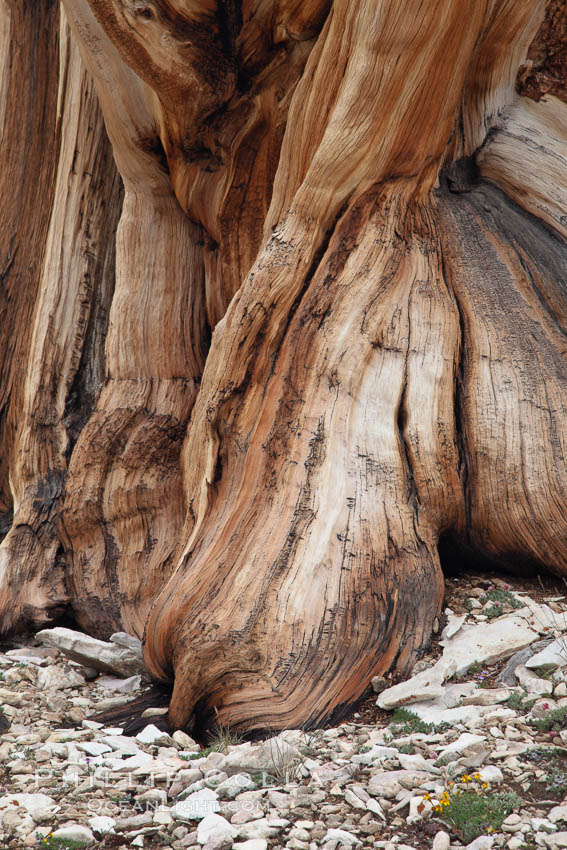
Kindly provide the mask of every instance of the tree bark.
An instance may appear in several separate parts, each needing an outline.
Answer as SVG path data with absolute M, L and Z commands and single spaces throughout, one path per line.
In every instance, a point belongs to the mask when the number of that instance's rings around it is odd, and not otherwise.
M 146 663 L 155 677 L 174 684 L 169 719 L 175 725 L 199 730 L 215 719 L 243 730 L 317 725 L 346 715 L 378 672 L 409 670 L 438 627 L 443 595 L 442 561 L 448 551 L 515 571 L 567 573 L 565 293 L 567 214 L 566 6 L 562 0 L 388 0 L 237 3 L 151 0 L 63 0 L 61 13 L 46 0 L 23 14 L 6 0 L 0 50 L 6 68 L 14 26 L 30 52 L 42 31 L 41 98 L 13 71 L 0 90 L 5 139 L 18 151 L 26 141 L 13 116 L 16 101 L 26 97 L 27 133 L 41 139 L 48 153 L 29 170 L 17 156 L 1 172 L 9 187 L 21 187 L 9 222 L 0 226 L 9 292 L 4 313 L 22 333 L 2 336 L 0 353 L 1 510 L 14 521 L 0 549 L 2 631 L 43 623 L 69 609 L 83 628 L 103 637 L 120 628 L 144 637 Z M 20 287 L 16 258 L 35 259 Z M 41 205 L 25 199 L 44 184 Z M 9 242 L 17 228 L 18 252 Z
M 3 131 L 1 174 L 4 198 L 15 199 L 3 207 L 6 218 L 2 223 L 3 292 L 2 377 L 2 483 L 4 510 L 13 512 L 11 527 L 0 549 L 1 592 L 0 605 L 6 630 L 27 622 L 40 623 L 61 613 L 68 602 L 63 551 L 57 527 L 69 456 L 78 434 L 88 419 L 104 373 L 103 347 L 114 282 L 114 232 L 121 207 L 121 190 L 94 91 L 55 2 L 30 2 L 4 2 L 1 15 L 5 30 L 6 72 L 2 79 Z

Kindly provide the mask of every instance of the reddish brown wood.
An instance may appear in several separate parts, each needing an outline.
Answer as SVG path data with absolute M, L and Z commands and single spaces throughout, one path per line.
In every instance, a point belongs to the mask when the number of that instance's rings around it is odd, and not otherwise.
M 566 431 L 567 112 L 563 57 L 565 3 L 526 0 L 264 0 L 256 4 L 199 0 L 63 0 L 65 19 L 59 39 L 59 74 L 46 66 L 42 83 L 51 99 L 40 122 L 29 91 L 25 110 L 36 134 L 50 141 L 43 203 L 20 213 L 39 240 L 25 293 L 3 308 L 21 327 L 20 354 L 26 373 L 16 381 L 7 338 L 0 341 L 0 399 L 19 432 L 5 428 L 0 461 L 3 512 L 16 508 L 12 527 L 0 550 L 0 603 L 3 631 L 49 619 L 66 605 L 85 629 L 103 637 L 120 627 L 144 637 L 146 663 L 155 677 L 174 685 L 169 717 L 175 726 L 202 727 L 213 719 L 246 730 L 317 725 L 346 714 L 378 672 L 410 670 L 437 626 L 444 593 L 439 541 L 482 562 L 513 570 L 567 572 Z M 41 15 L 53 15 L 46 41 L 56 50 L 56 10 L 43 0 Z M 124 201 L 107 155 L 110 143 L 123 183 Z M 16 139 L 11 102 L 4 95 L 8 133 Z M 0 32 L 0 56 L 8 56 L 8 38 Z M 26 527 L 34 545 L 19 542 Z

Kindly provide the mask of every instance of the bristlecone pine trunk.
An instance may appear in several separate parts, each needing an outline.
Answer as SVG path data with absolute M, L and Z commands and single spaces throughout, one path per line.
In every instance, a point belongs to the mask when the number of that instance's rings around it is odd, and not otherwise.
M 409 671 L 438 626 L 443 594 L 442 560 L 470 558 L 513 570 L 567 572 L 567 0 L 90 0 L 0 0 L 0 531 L 0 620 L 2 633 L 43 626 L 65 613 L 101 638 L 121 629 L 144 637 L 146 665 L 156 678 L 173 683 L 172 724 L 198 730 L 213 719 L 245 731 L 316 725 L 345 715 L 381 671 Z

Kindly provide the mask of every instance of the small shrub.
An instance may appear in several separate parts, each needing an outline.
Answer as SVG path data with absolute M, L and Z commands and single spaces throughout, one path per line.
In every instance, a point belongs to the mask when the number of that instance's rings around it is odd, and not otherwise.
M 413 733 L 417 733 L 432 734 L 448 727 L 448 724 L 441 724 L 437 725 L 423 721 L 418 715 L 404 708 L 399 708 L 394 711 L 390 728 L 393 737 L 401 737 Z
M 489 590 L 486 594 L 486 600 L 499 604 L 500 606 L 507 605 L 513 609 L 519 609 L 522 607 L 522 603 L 517 600 L 511 592 L 503 589 L 496 588 Z
M 521 759 L 535 764 L 547 773 L 543 782 L 545 789 L 559 798 L 563 798 L 567 792 L 567 761 L 564 750 L 556 747 L 537 747 L 522 755 Z
M 504 613 L 502 604 L 497 603 L 492 605 L 488 609 L 483 609 L 482 613 L 490 620 L 496 618 L 500 616 Z
M 224 724 L 218 723 L 213 728 L 209 736 L 209 745 L 207 749 L 198 754 L 201 758 L 209 754 L 214 751 L 221 752 L 225 751 L 230 746 L 237 745 L 243 742 L 242 736 L 232 730 Z
M 81 850 L 88 846 L 88 842 L 85 842 L 73 839 L 52 837 L 54 836 L 51 834 L 43 837 L 39 836 L 39 847 L 43 850 Z
M 189 761 L 208 757 L 212 752 L 224 752 L 230 746 L 239 744 L 243 742 L 243 737 L 229 728 L 229 727 L 219 723 L 214 726 L 208 736 L 208 746 L 196 752 L 186 753 L 180 753 L 179 756 L 182 760 Z
M 561 799 L 567 794 L 567 770 L 560 767 L 553 767 L 550 771 L 545 780 L 545 785 L 546 791 L 556 795 Z
M 555 747 L 534 747 L 534 748 L 525 753 L 521 757 L 522 760 L 542 766 L 557 763 L 562 752 L 562 751 Z
M 396 747 L 400 753 L 405 754 L 414 754 L 415 752 L 415 748 L 411 743 L 407 743 L 405 744 L 399 745 Z
M 526 693 L 517 692 L 513 692 L 505 703 L 512 709 L 521 712 L 527 713 L 531 708 L 535 702 L 535 698 L 527 698 Z
M 495 832 L 500 828 L 504 820 L 513 810 L 521 805 L 521 799 L 514 793 L 485 793 L 488 789 L 488 783 L 474 783 L 475 779 L 481 779 L 477 773 L 474 777 L 466 775 L 462 777 L 460 781 L 465 787 L 457 787 L 454 783 L 442 795 L 437 806 L 433 810 L 439 818 L 459 832 L 464 842 L 469 843 L 482 834 Z
M 304 758 L 316 758 L 319 754 L 319 750 L 321 742 L 321 736 L 317 732 L 309 734 L 305 733 L 303 738 L 298 747 L 301 754 Z
M 350 763 L 345 767 L 350 776 L 353 781 L 357 779 L 362 772 L 362 765 L 354 763 Z
M 562 706 L 558 708 L 549 710 L 543 717 L 531 719 L 530 724 L 540 732 L 545 732 L 554 731 L 559 732 L 567 727 L 567 706 Z
M 273 768 L 270 772 L 275 779 L 281 784 L 285 784 L 296 781 L 299 777 L 304 758 L 295 755 L 293 751 L 288 749 L 280 743 L 280 739 L 276 736 L 271 739 L 270 744 Z

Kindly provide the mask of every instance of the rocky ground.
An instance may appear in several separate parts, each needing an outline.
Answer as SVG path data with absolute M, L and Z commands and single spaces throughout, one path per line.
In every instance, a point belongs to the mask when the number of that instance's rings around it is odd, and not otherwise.
M 0 647 L 0 728 L 0 849 L 32 847 L 67 850 L 77 847 L 215 850 L 340 850 L 352 847 L 390 850 L 505 847 L 514 850 L 567 848 L 567 643 L 560 637 L 567 632 L 566 585 L 552 579 L 536 582 L 467 573 L 447 580 L 446 612 L 429 655 L 418 662 L 409 681 L 374 680 L 375 691 L 344 725 L 307 734 L 293 729 L 258 743 L 239 743 L 228 729 L 217 729 L 205 749 L 181 731 L 165 732 L 163 699 L 145 709 L 139 733 L 127 736 L 122 727 L 87 719 L 144 693 L 154 694 L 136 673 L 139 663 L 137 643 L 122 635 L 104 646 L 91 645 L 88 638 L 52 630 Z

